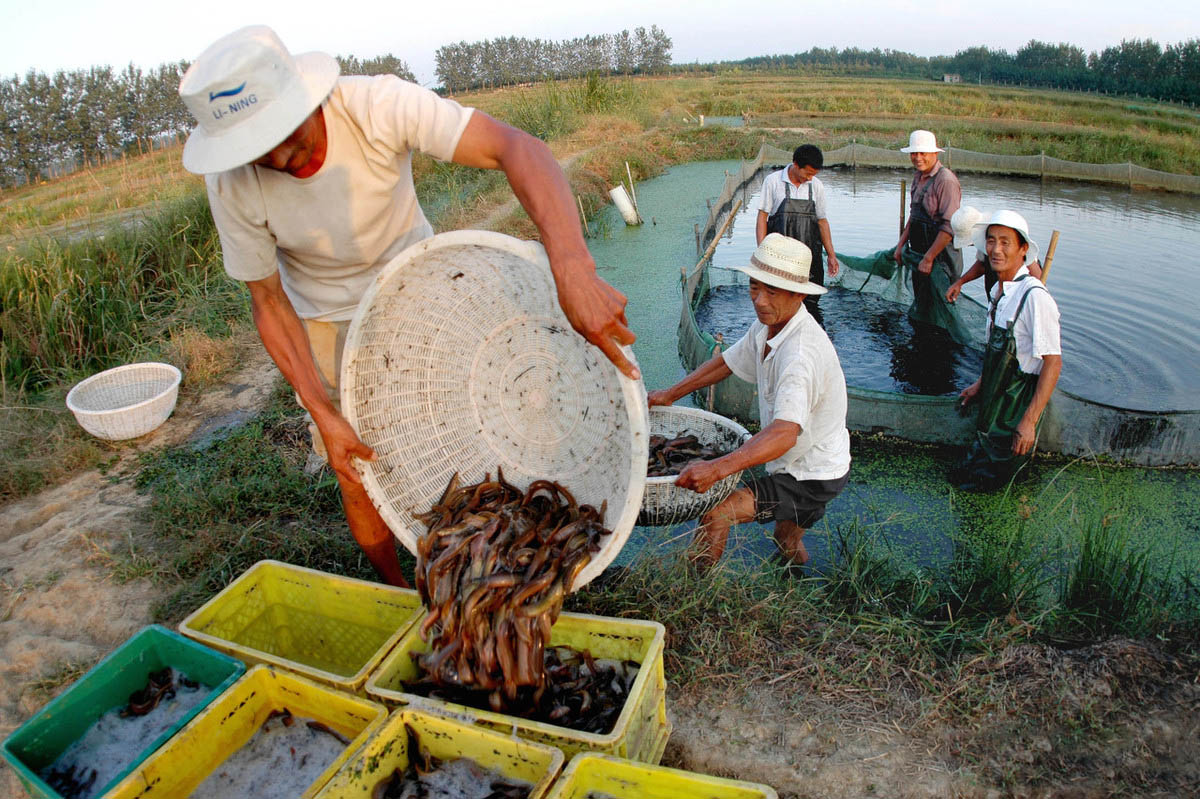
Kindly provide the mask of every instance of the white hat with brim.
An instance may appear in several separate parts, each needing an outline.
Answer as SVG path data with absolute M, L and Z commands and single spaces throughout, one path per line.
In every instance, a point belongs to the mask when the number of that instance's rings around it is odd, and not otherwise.
M 745 274 L 753 279 L 774 287 L 807 295 L 821 295 L 827 292 L 826 288 L 810 281 L 811 253 L 807 245 L 800 241 L 778 233 L 771 233 L 765 237 L 751 257 L 749 265 L 728 267 Z
M 986 256 L 986 241 L 988 228 L 994 225 L 1009 227 L 1021 234 L 1028 246 L 1024 262 L 1025 267 L 1039 259 L 1039 249 L 1037 243 L 1030 237 L 1026 220 L 1018 213 L 1008 210 L 1002 210 L 994 213 L 986 222 L 976 225 L 973 234 L 973 242 L 978 252 Z
M 229 34 L 208 47 L 189 68 L 180 82 L 179 95 L 199 124 L 187 139 L 182 158 L 184 167 L 195 174 L 207 174 L 225 171 L 254 161 L 286 139 L 325 100 L 337 80 L 340 68 L 336 59 L 326 53 L 312 52 L 292 56 L 270 27 L 252 25 Z
M 953 213 L 950 219 L 950 224 L 953 234 L 953 246 L 960 250 L 973 241 L 975 227 L 984 221 L 985 214 L 972 206 L 964 205 Z
M 945 150 L 937 146 L 935 134 L 927 130 L 915 130 L 910 135 L 909 145 L 899 150 L 903 153 L 922 153 L 945 152 Z

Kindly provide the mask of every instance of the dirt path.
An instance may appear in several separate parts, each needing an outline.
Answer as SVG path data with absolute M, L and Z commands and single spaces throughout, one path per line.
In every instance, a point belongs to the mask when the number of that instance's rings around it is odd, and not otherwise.
M 0 653 L 0 739 L 8 735 L 76 677 L 80 666 L 88 667 L 151 621 L 151 607 L 166 591 L 144 578 L 118 582 L 114 577 L 112 552 L 127 550 L 131 541 L 149 535 L 137 512 L 147 499 L 135 492 L 131 479 L 110 478 L 95 471 L 79 475 L 65 484 L 0 508 Z M 182 397 L 172 417 L 164 425 L 129 448 L 109 474 L 116 476 L 144 450 L 179 444 L 247 418 L 264 404 L 278 373 L 260 345 L 243 347 L 242 367 L 224 384 L 203 394 Z M 26 795 L 11 768 L 0 770 L 0 797 L 20 797 Z

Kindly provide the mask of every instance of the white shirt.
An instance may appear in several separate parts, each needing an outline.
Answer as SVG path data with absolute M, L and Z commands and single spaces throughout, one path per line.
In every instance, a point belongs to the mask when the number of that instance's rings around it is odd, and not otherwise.
M 774 213 L 788 195 L 790 184 L 790 196 L 795 199 L 807 200 L 809 196 L 809 185 L 812 184 L 812 196 L 815 206 L 815 214 L 818 219 L 826 219 L 826 195 L 824 186 L 818 177 L 814 177 L 798 187 L 787 178 L 788 167 L 769 174 L 763 181 L 759 210 L 766 212 L 768 216 Z
M 301 179 L 279 170 L 249 165 L 206 177 L 210 205 L 218 228 L 226 272 L 236 280 L 261 280 L 279 271 L 284 289 L 300 317 L 336 322 L 349 319 L 379 270 L 406 247 L 434 234 L 418 203 L 412 180 L 412 152 L 416 149 L 440 160 L 451 160 L 472 110 L 393 76 L 340 78 L 323 106 L 327 137 L 326 159 L 315 175 Z
M 1023 296 L 1036 287 L 1042 287 L 1030 296 L 1014 326 L 1018 363 L 1022 371 L 1028 374 L 1040 374 L 1044 355 L 1061 355 L 1059 313 L 1056 303 L 1040 280 L 1030 275 L 1026 267 L 1022 266 L 1014 277 L 1026 276 L 1023 280 L 999 281 L 993 288 L 991 297 L 993 301 L 1000 296 L 996 309 L 995 322 L 999 327 L 1007 327 L 1020 304 Z M 985 338 L 990 336 L 992 324 L 990 310 L 985 331 Z
M 769 474 L 785 472 L 798 480 L 833 480 L 846 475 L 850 465 L 850 443 L 846 425 L 847 395 L 844 377 L 836 352 L 828 336 L 803 306 L 777 335 L 768 340 L 766 326 L 756 320 L 744 336 L 721 355 L 736 377 L 757 384 L 761 425 L 765 427 L 777 419 L 799 424 L 801 430 L 795 445 L 780 457 L 767 463 L 765 468 Z M 761 356 L 767 343 L 772 347 L 765 359 Z

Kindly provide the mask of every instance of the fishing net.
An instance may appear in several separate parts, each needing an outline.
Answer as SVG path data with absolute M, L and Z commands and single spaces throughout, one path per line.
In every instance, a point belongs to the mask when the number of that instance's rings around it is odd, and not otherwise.
M 1059 387 L 1047 409 L 1039 439 L 1040 449 L 1085 457 L 1099 453 L 1121 460 L 1150 466 L 1196 464 L 1200 459 L 1200 411 L 1145 411 L 1108 405 L 1079 397 Z M 849 429 L 887 433 L 911 440 L 944 443 L 966 442 L 973 426 L 957 410 L 955 397 L 900 394 L 849 385 Z M 1009 156 L 979 153 L 947 147 L 942 160 L 957 171 L 1067 178 L 1200 193 L 1200 177 L 1159 172 L 1127 164 L 1105 165 L 1070 162 L 1046 156 Z M 689 372 L 731 344 L 697 327 L 696 310 L 712 287 L 737 281 L 739 273 L 710 269 L 706 258 L 681 277 L 682 303 L 677 343 L 682 365 Z M 828 276 L 826 284 L 878 295 L 907 308 L 912 306 L 911 262 L 897 268 L 890 248 L 862 257 L 838 255 L 842 268 L 837 276 Z M 754 159 L 728 172 L 717 200 L 708 202 L 707 217 L 697 230 L 697 255 L 717 236 L 736 201 L 748 202 L 769 170 L 791 162 L 790 152 L 765 144 Z M 733 376 L 692 396 L 697 406 L 750 423 L 758 422 L 756 387 Z M 957 342 L 981 346 L 986 307 L 962 294 L 953 306 L 937 309 L 931 322 L 947 330 Z M 852 144 L 823 154 L 825 166 L 912 168 L 908 156 L 895 150 Z M 945 287 L 942 278 L 934 289 L 944 296 Z

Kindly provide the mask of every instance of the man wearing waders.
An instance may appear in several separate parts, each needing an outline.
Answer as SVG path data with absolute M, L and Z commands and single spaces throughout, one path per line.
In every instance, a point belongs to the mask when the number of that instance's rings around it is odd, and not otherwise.
M 767 233 L 780 233 L 805 243 L 812 254 L 811 282 L 824 287 L 824 271 L 821 255 L 822 246 L 828 256 L 829 276 L 837 275 L 839 268 L 826 215 L 825 187 L 816 176 L 823 166 L 823 153 L 816 145 L 806 144 L 796 148 L 793 155 L 793 163 L 785 169 L 772 173 L 764 180 L 756 226 L 756 243 L 761 244 Z M 819 295 L 811 294 L 804 303 L 810 314 L 823 328 L 823 319 L 818 305 Z
M 1033 455 L 1040 419 L 1058 380 L 1062 365 L 1058 306 L 1040 280 L 1030 274 L 1028 267 L 1037 257 L 1037 245 L 1030 240 L 1026 220 L 1015 212 L 1005 210 L 994 213 L 987 223 L 976 228 L 975 247 L 985 253 L 999 280 L 990 295 L 986 332 L 987 342 L 981 378 L 960 393 L 963 406 L 977 399 L 980 404 L 974 439 L 962 464 L 951 475 L 951 480 L 962 491 L 994 490 L 1009 482 Z
M 911 132 L 909 147 L 901 148 L 901 152 L 907 153 L 917 172 L 913 179 L 909 217 L 894 252 L 894 260 L 902 266 L 905 246 L 921 257 L 912 277 L 914 301 L 908 315 L 916 321 L 937 324 L 952 312 L 934 305 L 945 306 L 945 293 L 962 272 L 961 252 L 951 244 L 953 235 L 950 219 L 961 203 L 961 188 L 957 177 L 939 161 L 938 153 L 945 151 L 937 146 L 934 134 L 923 129 Z

